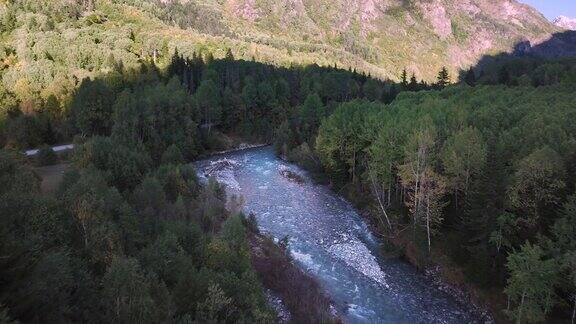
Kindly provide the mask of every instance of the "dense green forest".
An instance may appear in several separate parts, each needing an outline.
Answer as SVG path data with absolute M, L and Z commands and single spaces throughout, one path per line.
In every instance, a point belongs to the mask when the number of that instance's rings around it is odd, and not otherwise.
M 256 264 L 263 278 L 257 276 L 251 263 L 247 238 L 249 221 L 236 211 L 226 209 L 225 189 L 213 181 L 202 187 L 188 162 L 207 152 L 228 148 L 223 132 L 247 139 L 271 142 L 276 127 L 287 120 L 308 119 L 301 136 L 311 137 L 322 118 L 328 114 L 323 102 L 329 102 L 332 110 L 338 102 L 360 97 L 391 101 L 398 91 L 395 86 L 353 72 L 315 66 L 287 69 L 249 61 L 236 61 L 230 51 L 223 60 L 197 54 L 184 58 L 175 50 L 164 67 L 157 66 L 152 58 L 138 63 L 137 68 L 130 68 L 111 58 L 109 62 L 113 68 L 78 82 L 67 98 L 50 95 L 46 98 L 32 90 L 23 97 L 4 89 L 2 143 L 8 150 L 2 151 L 1 234 L 0 301 L 4 318 L 31 322 L 275 322 L 275 314 L 266 304 L 260 279 L 275 286 L 270 279 L 284 276 L 299 283 L 284 282 L 298 295 L 283 295 L 296 321 L 332 321 L 328 312 L 329 301 L 317 296 L 319 288 L 314 282 L 300 278 L 284 264 L 290 259 L 267 248 L 279 270 L 271 270 L 266 259 Z M 24 148 L 73 140 L 78 147 L 71 158 L 72 165 L 55 193 L 47 195 L 40 190 L 40 180 L 17 150 Z M 43 150 L 37 159 L 40 165 L 55 162 L 50 150 Z
M 99 27 L 106 18 L 97 14 L 81 16 L 93 2 L 53 2 L 19 1 L 2 8 L 3 43 L 0 95 L 0 143 L 7 149 L 1 152 L 0 232 L 0 300 L 2 321 L 13 319 L 25 322 L 263 322 L 274 322 L 276 316 L 266 303 L 261 283 L 252 266 L 247 241 L 247 220 L 236 211 L 225 209 L 225 189 L 213 181 L 203 187 L 197 182 L 195 170 L 187 163 L 205 152 L 226 148 L 221 132 L 237 133 L 247 138 L 266 140 L 272 137 L 273 125 L 299 113 L 298 104 L 322 88 L 321 97 L 341 101 L 367 94 L 378 100 L 383 96 L 384 83 L 347 71 L 316 67 L 283 69 L 248 61 L 235 61 L 230 52 L 224 60 L 214 60 L 211 54 L 182 56 L 167 48 L 144 50 L 142 41 L 129 28 L 118 34 Z M 41 193 L 39 178 L 17 151 L 24 148 L 73 140 L 79 145 L 71 159 L 73 164 L 54 194 Z M 284 295 L 295 321 L 331 321 L 326 312 L 329 302 L 317 297 L 318 286 L 285 267 L 286 256 L 276 255 L 276 263 L 285 273 L 278 274 L 267 267 L 268 260 L 261 260 L 257 269 L 272 278 L 285 276 L 299 282 L 290 289 L 299 296 Z M 43 150 L 38 159 L 40 164 L 55 162 L 49 150 Z M 341 82 L 352 88 L 341 92 L 330 87 Z M 136 47 L 117 47 L 120 36 Z M 68 43 L 63 30 L 74 31 L 72 44 Z M 390 101 L 396 92 L 392 87 L 386 91 Z
M 439 262 L 435 257 L 443 254 L 461 268 L 467 281 L 484 290 L 494 289 L 505 293 L 508 303 L 495 311 L 519 322 L 546 321 L 548 314 L 569 319 L 576 307 L 576 61 L 572 59 L 507 58 L 462 72 L 458 80 L 442 68 L 435 84 L 427 84 L 405 69 L 398 77 L 401 82 L 382 81 L 354 71 L 316 65 L 280 67 L 235 58 L 230 49 L 214 57 L 209 46 L 191 47 L 145 37 L 138 17 L 119 27 L 101 27 L 107 20 L 120 19 L 99 13 L 81 14 L 96 5 L 91 1 L 11 1 L 1 4 L 0 103 L 0 191 L 0 321 L 53 322 L 274 322 L 275 314 L 266 304 L 261 282 L 250 259 L 248 239 L 252 224 L 236 210 L 226 209 L 224 188 L 213 181 L 201 186 L 189 162 L 209 152 L 228 148 L 227 137 L 273 143 L 279 155 L 302 165 L 369 213 L 376 232 L 395 245 L 408 259 L 422 267 Z M 78 146 L 71 158 L 72 165 L 54 194 L 43 194 L 39 178 L 18 151 L 25 148 L 71 141 Z M 329 320 L 326 314 L 304 314 L 302 320 Z M 188 18 L 179 14 L 174 21 L 185 26 Z M 98 7 L 110 15 L 114 11 L 104 3 Z
M 2 151 L 1 232 L 1 295 L 4 320 L 11 318 L 26 322 L 127 322 L 131 323 L 176 321 L 181 322 L 272 322 L 275 316 L 266 304 L 259 282 L 250 264 L 243 221 L 240 215 L 227 216 L 223 188 L 214 182 L 202 188 L 197 183 L 194 170 L 184 163 L 176 147 L 167 150 L 162 163 L 153 168 L 143 160 L 141 166 L 147 173 L 137 185 L 125 183 L 128 179 L 112 179 L 109 170 L 99 168 L 99 163 L 111 163 L 114 159 L 113 152 L 99 152 L 97 146 L 105 145 L 106 139 L 95 139 L 75 155 L 87 165 L 67 173 L 55 197 L 43 196 L 39 191 L 38 178 L 11 155 Z
M 405 248 L 412 249 L 417 262 L 425 264 L 435 246 L 443 249 L 452 259 L 463 267 L 466 277 L 481 287 L 502 287 L 509 298 L 510 303 L 506 313 L 512 318 L 523 321 L 540 321 L 554 306 L 571 308 L 576 290 L 575 239 L 576 215 L 574 211 L 575 194 L 576 130 L 574 122 L 576 115 L 574 84 L 559 84 L 540 88 L 496 86 L 454 86 L 441 91 L 403 93 L 390 105 L 356 101 L 343 104 L 321 124 L 314 146 L 323 164 L 338 187 L 346 186 L 356 201 L 370 193 L 373 198 L 357 201 L 361 206 L 372 204 L 372 214 L 380 232 Z
M 131 321 L 145 317 L 202 319 L 207 316 L 234 321 L 268 321 L 272 315 L 263 303 L 262 294 L 247 257 L 244 236 L 241 216 L 229 217 L 224 207 L 224 191 L 214 182 L 202 188 L 195 179 L 194 171 L 184 163 L 208 151 L 226 148 L 221 132 L 275 143 L 278 153 L 322 174 L 336 188 L 342 188 L 360 206 L 369 206 L 378 232 L 405 249 L 415 251 L 417 264 L 429 264 L 433 249 L 440 248 L 462 267 L 468 279 L 483 287 L 501 287 L 511 299 L 507 315 L 527 321 L 539 321 L 553 308 L 569 310 L 574 291 L 574 173 L 576 159 L 574 89 L 571 77 L 545 76 L 558 81 L 540 86 L 479 85 L 472 87 L 464 84 L 445 87 L 450 76 L 440 71 L 437 85 L 429 86 L 404 76 L 399 84 L 384 83 L 358 74 L 331 68 L 280 69 L 253 62 L 235 61 L 231 55 L 221 60 L 182 57 L 176 52 L 164 71 L 151 64 L 143 64 L 139 71 L 120 71 L 122 78 L 105 76 L 83 81 L 70 102 L 70 114 L 49 124 L 51 132 L 37 135 L 37 143 L 54 140 L 52 136 L 67 128 L 81 145 L 73 157 L 75 169 L 67 174 L 55 197 L 42 197 L 38 192 L 38 179 L 5 153 L 4 224 L 3 245 L 9 251 L 22 251 L 5 263 L 4 302 L 12 317 L 32 321 L 24 315 L 43 301 L 18 299 L 18 293 L 34 295 L 39 287 L 21 286 L 24 281 L 47 285 L 46 280 L 63 281 L 59 278 L 35 277 L 54 252 L 69 264 L 68 284 L 46 312 L 34 312 L 40 320 L 59 316 L 82 321 L 93 315 L 77 314 L 83 307 L 71 301 L 94 298 L 104 302 L 104 294 L 137 294 L 119 289 L 106 293 L 111 271 L 123 261 L 128 275 L 149 278 L 150 291 L 140 292 L 160 314 L 144 313 L 137 307 L 106 315 L 113 319 Z M 234 314 L 202 313 L 201 299 L 212 294 L 234 308 Z M 202 282 L 213 282 L 194 298 L 177 294 L 196 276 L 206 276 Z M 168 254 L 192 272 L 163 269 Z M 79 286 L 76 271 L 103 284 L 89 288 Z M 540 65 L 522 75 L 539 85 Z M 42 116 L 19 113 L 8 118 L 8 124 L 22 117 L 38 121 Z M 160 285 L 173 304 L 161 304 L 168 299 L 156 296 L 154 285 Z M 238 296 L 249 286 L 253 297 L 248 301 Z M 108 306 L 96 303 L 96 312 Z M 179 306 L 181 297 L 191 301 Z M 50 221 L 37 219 L 50 214 Z M 567 68 L 557 70 L 563 76 Z
M 174 52 L 172 62 L 162 71 L 152 63 L 142 65 L 138 71 L 118 70 L 118 74 L 83 80 L 70 102 L 69 113 L 53 119 L 46 118 L 47 111 L 41 110 L 36 114 L 25 114 L 17 105 L 7 116 L 6 145 L 20 147 L 63 140 L 74 133 L 78 147 L 72 157 L 72 167 L 53 196 L 41 195 L 38 178 L 14 151 L 3 151 L 2 156 L 2 245 L 2 263 L 1 300 L 9 317 L 28 322 L 59 321 L 130 322 L 188 321 L 205 322 L 272 322 L 275 316 L 265 303 L 261 286 L 251 266 L 246 239 L 246 219 L 235 211 L 226 210 L 224 188 L 214 182 L 202 187 L 196 179 L 195 171 L 187 162 L 206 152 L 226 148 L 221 132 L 240 133 L 245 137 L 265 140 L 273 138 L 272 130 L 284 120 L 315 114 L 314 121 L 319 122 L 322 100 L 341 101 L 369 93 L 379 100 L 384 84 L 350 72 L 314 67 L 293 70 L 279 69 L 253 62 L 236 61 L 230 56 L 222 60 L 204 59 L 198 56 L 186 60 Z M 324 83 L 335 84 L 343 81 L 346 85 L 357 84 L 353 93 L 340 92 L 330 87 L 319 95 L 312 91 Z M 317 318 L 329 319 L 329 315 L 317 313 L 302 315 L 304 321 Z M 300 101 L 315 104 L 310 112 L 292 105 Z M 299 93 L 293 92 L 285 78 L 295 83 Z M 11 126 L 19 123 L 20 134 Z

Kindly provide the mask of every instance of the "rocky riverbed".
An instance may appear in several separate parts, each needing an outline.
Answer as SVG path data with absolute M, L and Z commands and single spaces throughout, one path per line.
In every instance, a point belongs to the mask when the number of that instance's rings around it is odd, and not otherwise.
M 288 246 L 292 256 L 302 268 L 317 279 L 345 322 L 350 323 L 478 323 L 484 321 L 468 305 L 459 301 L 449 292 L 444 291 L 426 276 L 402 261 L 384 258 L 380 253 L 382 243 L 371 234 L 366 224 L 355 209 L 343 198 L 335 194 L 329 188 L 310 182 L 305 171 L 277 158 L 270 147 L 265 147 L 216 155 L 196 163 L 200 177 L 205 180 L 211 176 L 225 184 L 232 195 L 242 195 L 246 201 L 244 210 L 256 214 L 261 231 L 277 239 L 288 237 Z M 304 181 L 296 181 L 285 176 L 288 171 Z

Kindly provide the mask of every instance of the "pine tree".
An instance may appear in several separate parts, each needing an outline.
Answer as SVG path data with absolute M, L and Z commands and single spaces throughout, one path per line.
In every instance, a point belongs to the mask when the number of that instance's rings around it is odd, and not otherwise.
M 402 72 L 401 77 L 401 84 L 404 90 L 405 88 L 406 90 L 408 83 L 407 77 L 408 78 L 406 69 L 405 68 Z
M 221 99 L 218 88 L 216 84 L 213 80 L 208 79 L 201 82 L 201 83 L 195 95 L 198 105 L 200 109 L 203 114 L 203 127 L 206 127 L 209 133 L 213 125 L 219 123 L 221 115 Z
M 175 51 L 172 56 L 170 64 L 168 67 L 168 77 L 170 78 L 173 76 L 178 76 L 182 82 L 182 78 L 185 65 L 185 61 L 179 53 L 177 49 L 175 49 Z
M 450 84 L 450 76 L 448 71 L 446 67 L 442 67 L 442 68 L 439 72 L 437 78 L 437 86 L 441 88 L 442 88 Z
M 418 82 L 414 73 L 412 73 L 409 84 L 408 85 L 408 90 L 411 91 L 416 91 L 420 90 L 417 88 L 419 87 Z

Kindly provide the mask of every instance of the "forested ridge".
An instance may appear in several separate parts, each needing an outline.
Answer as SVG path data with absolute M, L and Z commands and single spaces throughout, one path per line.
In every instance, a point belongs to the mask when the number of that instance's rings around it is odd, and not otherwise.
M 35 1 L 16 1 L 2 15 L 2 36 L 0 110 L 0 205 L 0 320 L 34 322 L 274 322 L 276 316 L 266 303 L 261 281 L 250 259 L 248 239 L 253 235 L 253 220 L 226 206 L 225 188 L 213 181 L 201 186 L 189 162 L 205 154 L 229 148 L 229 137 L 274 144 L 278 154 L 305 167 L 370 214 L 374 231 L 396 246 L 400 254 L 423 268 L 447 258 L 460 269 L 466 281 L 483 291 L 498 291 L 483 298 L 497 298 L 496 319 L 523 322 L 539 322 L 552 319 L 570 320 L 576 307 L 576 63 L 575 59 L 508 58 L 462 72 L 458 79 L 443 67 L 433 85 L 419 80 L 408 68 L 398 74 L 399 82 L 383 81 L 355 71 L 317 65 L 280 67 L 235 58 L 229 48 L 215 59 L 209 48 L 173 48 L 165 44 L 150 44 L 134 29 L 113 30 L 100 27 L 108 20 L 117 19 L 96 13 L 81 15 L 95 4 L 91 1 L 51 2 L 51 6 L 38 5 Z M 55 193 L 41 193 L 39 177 L 19 152 L 23 148 L 71 141 L 77 144 L 69 169 Z M 31 39 L 29 33 L 45 36 L 64 25 L 77 32 L 67 44 L 65 32 L 53 47 L 42 42 L 54 42 L 56 35 Z M 303 313 L 301 321 L 334 320 L 324 312 Z M 45 149 L 34 163 L 53 163 L 55 158 Z

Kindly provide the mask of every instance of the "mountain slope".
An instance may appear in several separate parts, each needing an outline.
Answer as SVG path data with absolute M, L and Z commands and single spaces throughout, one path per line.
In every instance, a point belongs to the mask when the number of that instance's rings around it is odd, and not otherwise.
M 449 66 L 454 71 L 471 65 L 482 55 L 508 51 L 518 42 L 527 40 L 534 44 L 547 39 L 551 33 L 558 30 L 533 8 L 513 0 L 351 0 L 281 0 L 277 1 L 235 0 L 148 0 L 161 6 L 164 13 L 161 17 L 166 21 L 177 21 L 181 27 L 188 27 L 201 31 L 209 16 L 214 27 L 209 32 L 252 43 L 262 44 L 286 51 L 293 56 L 311 53 L 345 52 L 353 57 L 340 62 L 344 65 L 366 70 L 383 77 L 397 78 L 399 71 L 405 68 L 426 79 L 432 79 L 439 68 L 444 65 Z M 182 9 L 192 13 L 182 19 Z
M 235 57 L 278 65 L 303 64 L 336 65 L 365 72 L 374 76 L 397 80 L 403 67 L 428 81 L 433 81 L 439 68 L 446 65 L 455 76 L 458 70 L 474 64 L 484 55 L 512 50 L 515 44 L 527 40 L 534 44 L 544 41 L 559 29 L 530 7 L 511 0 L 285 0 L 157 0 L 37 1 L 17 0 L 9 3 L 0 1 L 0 75 L 3 87 L 22 101 L 31 100 L 30 107 L 54 94 L 63 103 L 83 78 L 112 71 L 118 62 L 126 68 L 137 68 L 141 60 L 155 60 L 159 64 L 167 63 L 174 49 L 188 56 L 196 52 L 209 53 L 222 58 L 230 47 Z M 0 101 L 14 101 L 5 97 L 0 90 Z

